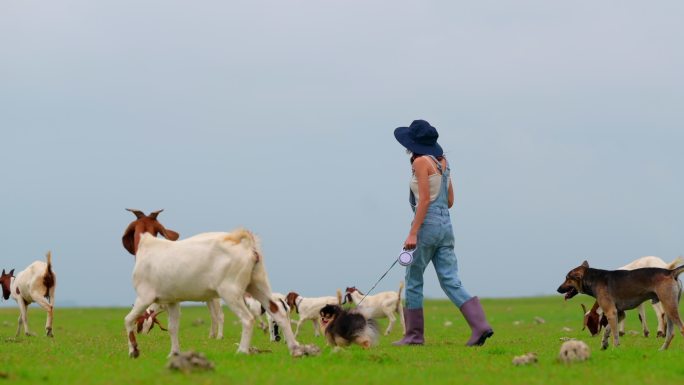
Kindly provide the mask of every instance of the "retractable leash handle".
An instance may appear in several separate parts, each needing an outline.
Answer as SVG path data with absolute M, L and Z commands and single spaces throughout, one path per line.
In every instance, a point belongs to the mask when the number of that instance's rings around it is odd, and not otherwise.
M 413 254 L 415 251 L 415 247 L 414 249 L 408 250 L 402 250 L 398 258 L 398 262 L 403 266 L 408 266 L 412 264 L 413 260 Z
M 407 250 L 402 249 L 400 254 L 396 260 L 392 264 L 389 269 L 385 272 L 359 302 L 356 306 L 358 307 L 372 291 L 377 285 L 389 272 L 397 263 L 397 262 L 403 266 L 408 266 L 412 264 L 413 260 L 413 254 L 415 251 L 415 249 Z

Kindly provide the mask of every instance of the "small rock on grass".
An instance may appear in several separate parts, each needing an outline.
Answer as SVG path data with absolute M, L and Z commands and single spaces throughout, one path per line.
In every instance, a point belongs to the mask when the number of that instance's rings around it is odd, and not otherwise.
M 543 318 L 536 316 L 538 317 L 534 317 L 534 322 L 537 324 L 545 324 L 546 322 Z
M 585 342 L 578 340 L 571 340 L 565 342 L 562 344 L 558 358 L 560 362 L 566 363 L 579 362 L 584 361 L 590 358 L 590 351 L 589 347 Z
M 171 370 L 176 370 L 184 372 L 190 372 L 196 370 L 214 370 L 214 363 L 206 359 L 206 357 L 202 353 L 191 351 L 186 352 L 181 352 L 170 357 L 166 367 Z
M 527 365 L 535 363 L 538 361 L 536 353 L 530 352 L 520 356 L 515 356 L 512 361 L 513 365 L 518 366 Z
M 296 357 L 297 358 L 305 356 L 316 356 L 320 354 L 320 349 L 318 346 L 311 344 L 301 345 L 295 347 L 291 352 L 292 357 Z

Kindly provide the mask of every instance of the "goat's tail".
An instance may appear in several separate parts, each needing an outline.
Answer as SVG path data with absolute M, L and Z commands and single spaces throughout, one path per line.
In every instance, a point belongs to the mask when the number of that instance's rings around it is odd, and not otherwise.
M 401 299 L 401 295 L 402 291 L 404 288 L 404 281 L 400 281 L 400 285 L 398 291 L 398 298 L 396 307 L 395 311 L 399 312 L 400 311 Z
M 46 255 L 47 265 L 46 271 L 43 277 L 43 284 L 45 288 L 45 292 L 44 296 L 49 298 L 50 296 L 51 289 L 55 284 L 55 279 L 54 274 L 52 270 L 51 257 L 51 251 L 48 251 Z
M 682 256 L 678 256 L 677 258 L 668 264 L 666 268 L 670 270 L 674 269 L 676 266 L 680 265 L 684 262 L 684 258 Z
M 243 228 L 239 229 L 227 234 L 224 238 L 224 240 L 235 244 L 241 243 L 245 240 L 245 244 L 248 248 L 252 248 L 255 246 L 256 242 L 254 235 L 250 231 Z
M 224 237 L 224 241 L 230 242 L 234 244 L 242 244 L 248 249 L 252 250 L 253 255 L 256 262 L 260 261 L 262 257 L 258 238 L 250 231 L 243 228 L 241 228 L 228 234 Z

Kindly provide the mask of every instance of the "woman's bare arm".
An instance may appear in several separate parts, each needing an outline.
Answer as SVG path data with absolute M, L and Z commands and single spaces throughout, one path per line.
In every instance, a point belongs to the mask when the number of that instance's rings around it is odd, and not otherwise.
M 418 182 L 419 195 L 414 218 L 409 234 L 404 244 L 404 249 L 415 249 L 417 242 L 417 234 L 425 218 L 430 202 L 429 180 L 430 160 L 425 157 L 419 157 L 414 160 L 413 164 L 414 172 Z

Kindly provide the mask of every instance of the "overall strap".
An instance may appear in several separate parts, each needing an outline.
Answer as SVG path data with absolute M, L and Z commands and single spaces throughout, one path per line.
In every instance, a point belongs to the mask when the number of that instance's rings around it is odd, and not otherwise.
M 443 174 L 442 165 L 440 161 L 436 159 L 437 158 L 431 155 L 428 155 L 429 158 L 432 159 L 433 162 L 436 163 L 437 167 L 439 171 L 440 175 Z

